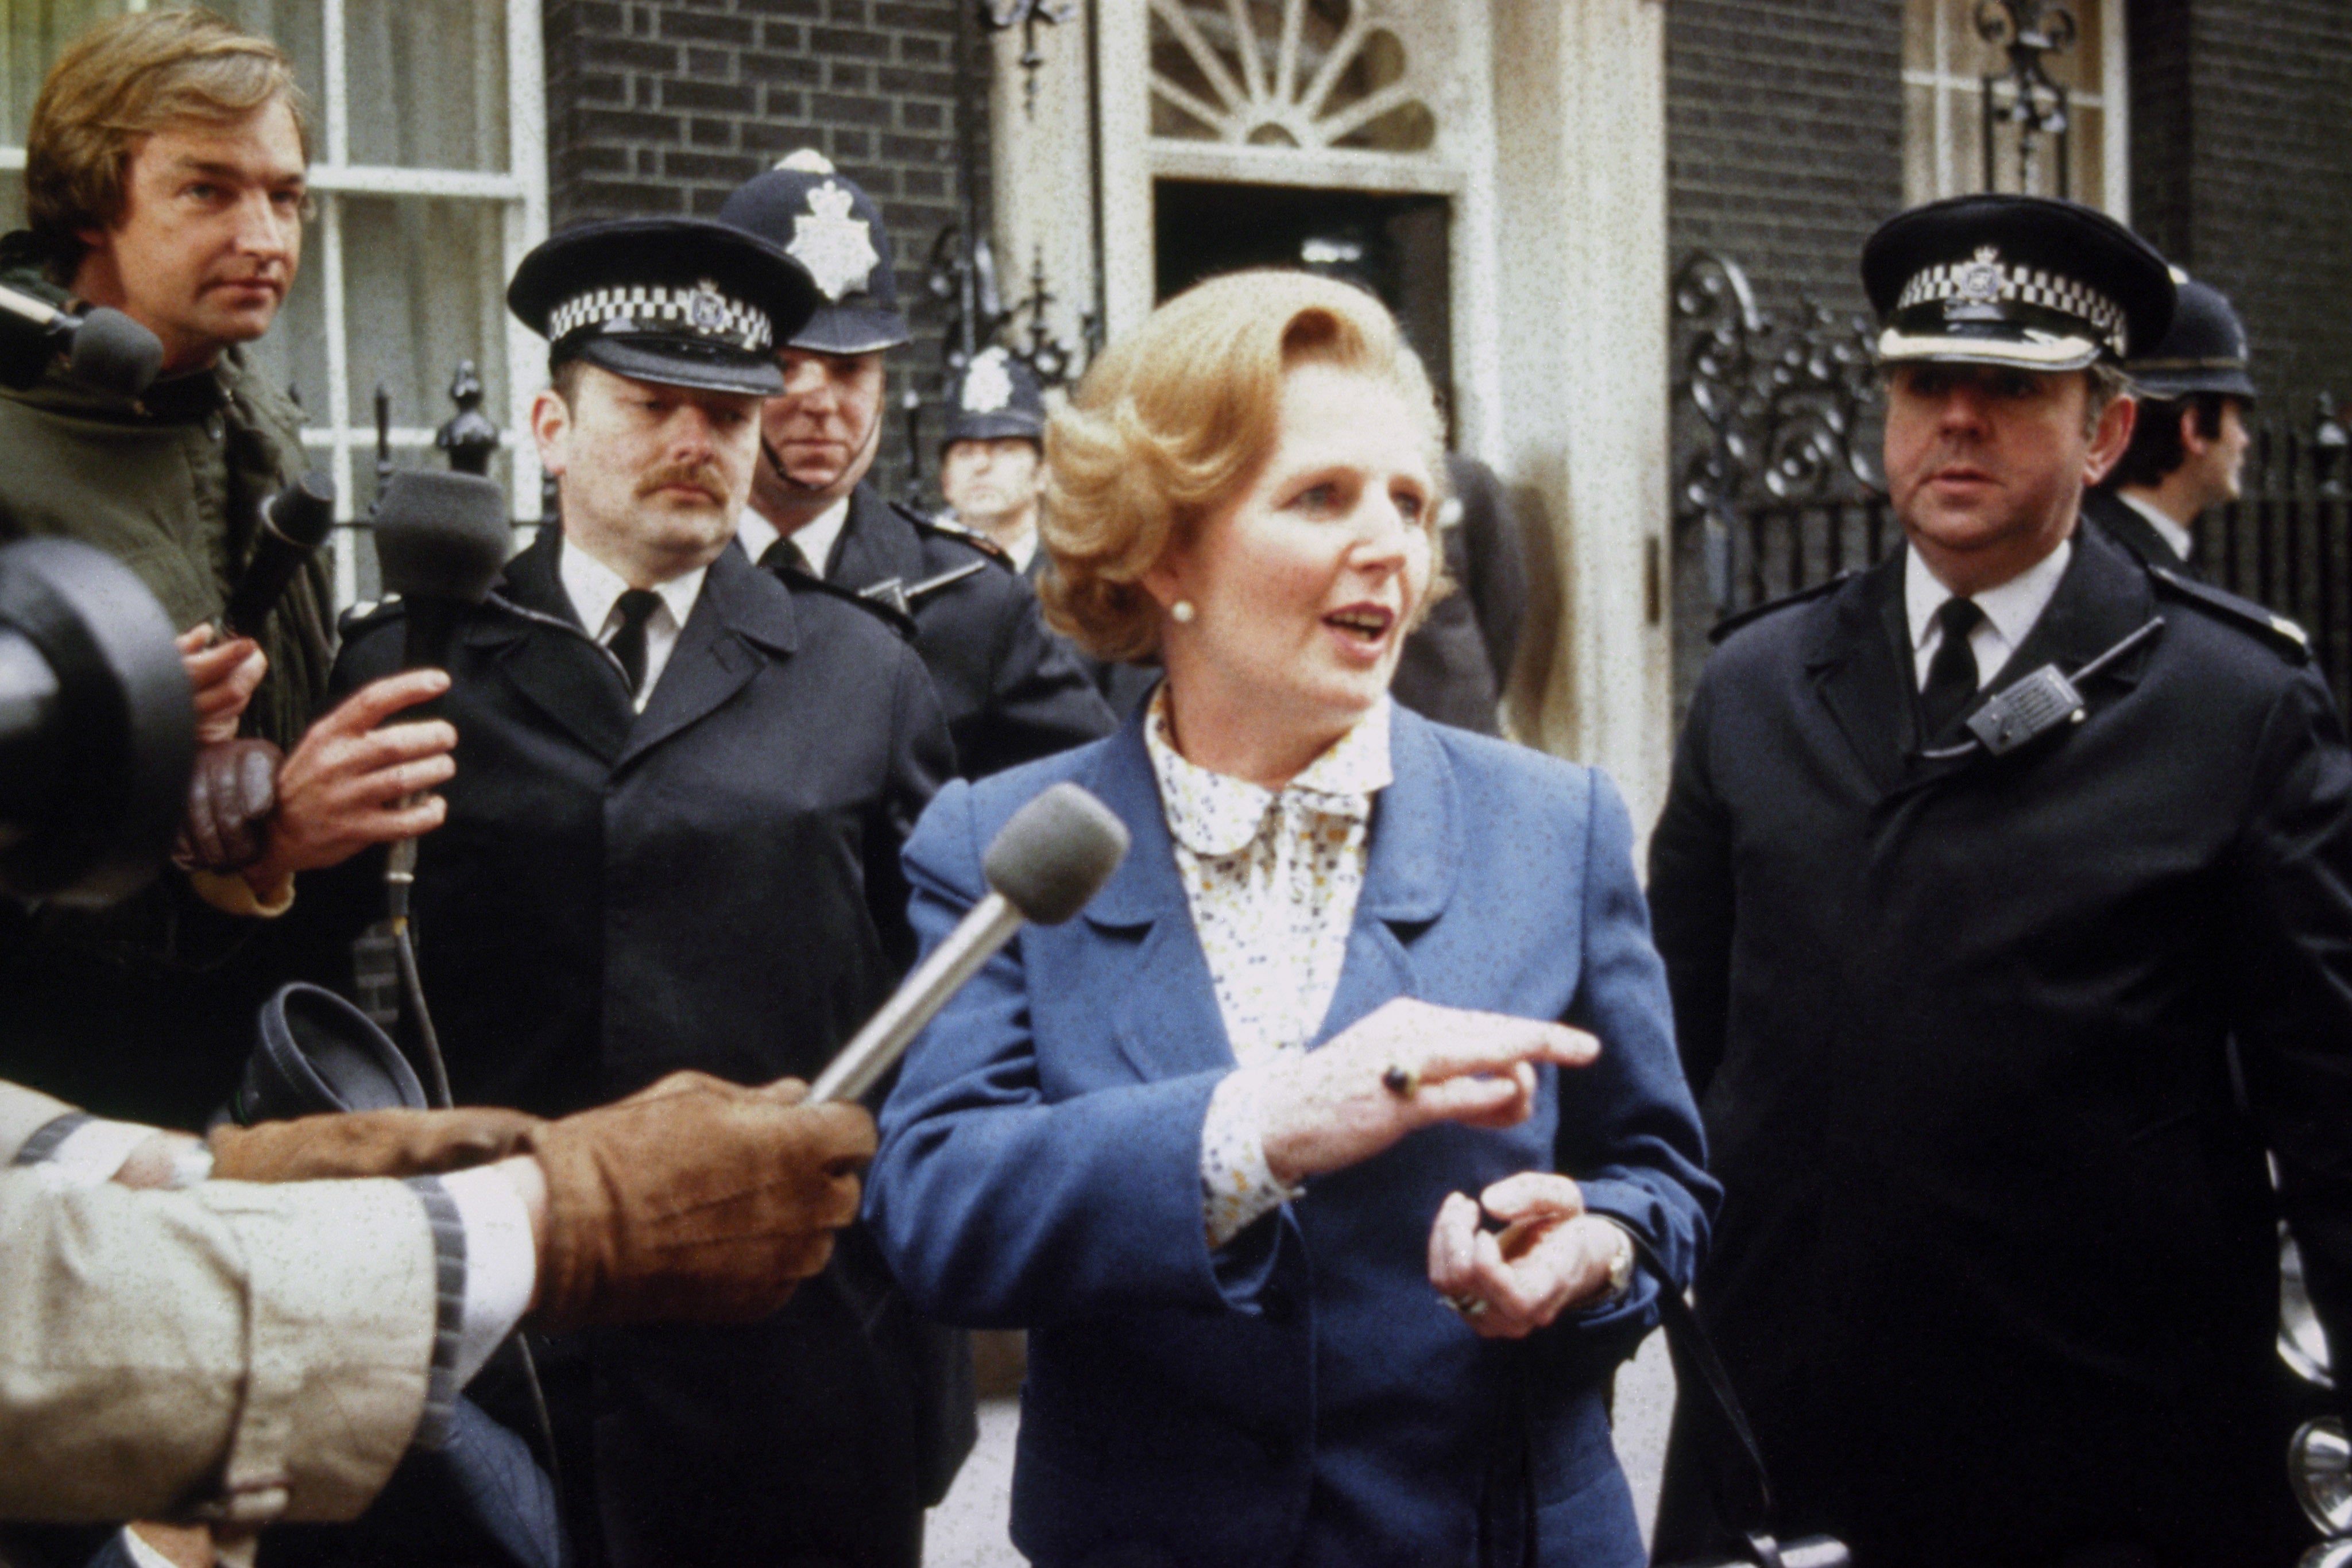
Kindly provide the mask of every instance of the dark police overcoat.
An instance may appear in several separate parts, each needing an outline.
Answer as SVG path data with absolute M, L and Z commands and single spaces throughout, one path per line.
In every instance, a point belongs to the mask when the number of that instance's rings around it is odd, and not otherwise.
M 422 842 L 415 901 L 423 980 L 458 1100 L 554 1114 L 614 1099 L 682 1067 L 751 1083 L 815 1073 L 890 990 L 908 953 L 900 844 L 949 766 L 949 747 L 929 680 L 905 644 L 864 610 L 819 594 L 794 596 L 730 547 L 715 561 L 644 714 L 633 714 L 614 661 L 581 629 L 557 574 L 558 535 L 551 528 L 510 565 L 489 603 L 467 616 L 455 640 L 446 714 L 459 733 L 447 821 Z M 593 1422 L 596 1482 L 617 1562 L 765 1563 L 812 1555 L 849 1563 L 909 1563 L 888 1543 L 889 1520 L 909 1522 L 971 1442 L 970 1371 L 940 1355 L 940 1333 L 915 1322 L 856 1232 L 777 1319 L 744 1327 L 663 1327 L 604 1332 L 556 1348 L 555 1363 L 593 1365 L 593 1404 L 571 1426 Z M 344 685 L 390 672 L 401 660 L 405 621 L 394 608 L 354 626 L 337 668 Z
M 868 483 L 853 490 L 848 517 L 825 564 L 826 581 L 856 591 L 895 578 L 909 591 L 940 575 L 977 566 L 969 575 L 914 600 L 915 649 L 933 676 L 955 747 L 958 775 L 974 779 L 1107 736 L 1117 725 L 1075 651 L 1045 630 L 1031 587 L 995 553 L 960 533 L 923 521 L 883 500 Z
M 2070 568 L 1999 685 L 2052 659 L 2070 672 L 2158 615 L 2158 639 L 2087 684 L 2088 717 L 2005 758 L 1918 761 L 1899 553 L 1867 574 L 1733 632 L 1703 673 L 1651 851 L 1651 894 L 1686 1069 L 1699 1096 L 1724 1204 L 1697 1296 L 1749 1406 L 1784 1502 L 1781 1534 L 1839 1531 L 1865 1564 L 2047 1563 L 2071 1545 L 2132 1542 L 2171 1564 L 2291 1561 L 2283 1440 L 2263 1419 L 2277 1314 L 2276 1208 L 2263 1157 L 2273 1150 L 2325 1322 L 2352 1317 L 2352 766 L 2326 687 L 2254 606 L 2160 582 L 2089 529 L 2078 529 Z M 1689 1530 L 1706 1445 L 1686 1424 L 1673 1445 L 1662 1550 Z M 2234 1030 L 2243 1061 L 2242 1110 L 2224 1043 Z

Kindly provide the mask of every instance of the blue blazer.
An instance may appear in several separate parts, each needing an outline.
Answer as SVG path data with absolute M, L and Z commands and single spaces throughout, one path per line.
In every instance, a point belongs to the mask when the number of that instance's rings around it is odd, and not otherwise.
M 1328 1175 L 1213 1254 L 1206 1245 L 1198 1163 L 1208 1099 L 1234 1062 L 1179 877 L 1138 717 L 1108 739 L 938 795 L 906 849 L 914 926 L 927 949 L 984 893 L 981 856 L 1010 813 L 1053 782 L 1072 779 L 1102 798 L 1134 836 L 1129 858 L 1084 915 L 1057 928 L 1027 927 L 955 998 L 914 1047 L 885 1110 L 867 1205 L 873 1230 L 919 1310 L 953 1322 L 1031 1330 L 1013 1492 L 1013 1541 L 1040 1564 L 1118 1565 L 1640 1564 L 1642 1543 L 1608 1434 L 1604 1380 L 1652 1322 L 1657 1283 L 1644 1279 L 1625 1303 L 1516 1343 L 1481 1341 L 1437 1299 L 1426 1280 L 1426 1239 L 1443 1197 L 1534 1167 L 1572 1174 L 1591 1207 L 1641 1231 L 1686 1281 L 1717 1195 L 1673 1045 L 1664 980 L 1634 874 L 1626 812 L 1601 774 L 1395 712 L 1391 786 L 1376 798 L 1366 879 L 1320 1043 L 1394 997 L 1575 1022 L 1603 1041 L 1598 1063 L 1566 1076 L 1544 1067 L 1537 1114 L 1514 1130 L 1427 1127 L 1360 1166 Z

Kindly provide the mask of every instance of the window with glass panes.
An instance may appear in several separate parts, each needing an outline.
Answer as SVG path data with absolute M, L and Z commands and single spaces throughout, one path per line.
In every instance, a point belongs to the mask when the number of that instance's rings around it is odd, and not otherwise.
M 2011 64 L 2001 42 L 1984 37 L 1979 16 L 2003 10 L 1990 0 L 1906 0 L 1903 73 L 1906 109 L 1905 188 L 1908 204 L 1987 189 L 2019 190 L 2018 128 L 2006 120 L 1997 125 L 1994 141 L 1995 179 L 1985 177 L 1982 128 L 1985 78 L 2006 75 Z M 2075 32 L 2071 45 L 2042 57 L 2042 69 L 2069 93 L 2065 194 L 2128 221 L 2123 0 L 2054 0 L 2040 7 L 2044 16 L 2063 11 Z M 2041 141 L 2032 193 L 2060 194 L 2058 141 L 2047 135 Z
M 269 376 L 291 389 L 309 417 L 305 438 L 313 465 L 334 476 L 343 521 L 366 515 L 376 489 L 376 389 L 390 398 L 392 461 L 397 466 L 444 465 L 433 433 L 456 411 L 447 392 L 460 361 L 473 362 L 486 388 L 482 409 L 505 428 L 492 472 L 514 496 L 517 517 L 538 514 L 538 474 L 524 428 L 530 397 L 544 379 L 544 346 L 504 311 L 503 281 L 547 226 L 538 0 L 209 0 L 212 7 L 248 31 L 273 38 L 293 59 L 313 106 L 311 188 L 318 199 L 295 287 L 272 329 L 249 350 Z M 142 0 L 5 0 L 0 41 L 0 219 L 21 225 L 24 131 L 44 73 L 62 46 L 86 26 L 149 5 Z M 336 534 L 336 589 L 342 602 L 373 593 L 377 573 L 364 532 L 345 527 Z

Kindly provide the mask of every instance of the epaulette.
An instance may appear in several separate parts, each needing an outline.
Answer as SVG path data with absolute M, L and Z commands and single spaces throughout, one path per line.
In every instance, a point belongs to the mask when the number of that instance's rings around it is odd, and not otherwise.
M 343 612 L 338 621 L 338 636 L 346 641 L 375 625 L 388 622 L 400 614 L 404 608 L 400 596 L 393 593 L 381 601 L 362 601 L 355 602 Z
M 2303 627 L 2257 603 L 2163 567 L 2151 564 L 2145 570 L 2158 590 L 2207 609 L 2221 620 L 2252 632 L 2294 665 L 2307 664 L 2313 657 L 2309 639 Z
M 792 592 L 820 594 L 856 606 L 877 619 L 905 641 L 912 642 L 917 629 L 912 616 L 887 601 L 871 597 L 839 584 L 796 571 L 783 571 L 775 575 Z
M 1857 573 L 1848 569 L 1823 581 L 1728 615 L 1716 622 L 1707 634 L 1711 644 L 1719 644 L 1729 635 L 1750 622 L 1779 611 L 1821 598 L 1844 586 Z
M 992 538 L 946 517 L 928 517 L 895 500 L 891 506 L 915 525 L 919 531 L 950 538 L 981 551 L 1009 570 L 1018 570 L 1008 552 Z

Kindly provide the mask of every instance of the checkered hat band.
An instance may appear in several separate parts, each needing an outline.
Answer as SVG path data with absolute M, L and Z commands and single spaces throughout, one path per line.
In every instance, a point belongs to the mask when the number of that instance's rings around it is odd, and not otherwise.
M 620 320 L 636 323 L 638 329 L 680 331 L 761 353 L 772 348 L 773 329 L 765 311 L 709 287 L 678 287 L 642 285 L 607 287 L 581 294 L 556 306 L 550 314 L 547 336 L 551 343 L 580 330 L 600 329 Z
M 2032 305 L 2089 323 L 2119 357 L 2126 351 L 2126 316 L 2120 305 L 2081 283 L 2041 269 L 1969 260 L 1932 266 L 1913 277 L 1895 302 L 1895 314 L 1915 306 L 1958 298 L 1978 299 L 1987 297 L 1962 283 L 1963 276 L 1977 274 L 1989 266 L 1999 280 L 1992 300 Z

